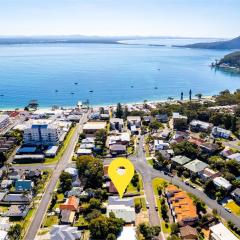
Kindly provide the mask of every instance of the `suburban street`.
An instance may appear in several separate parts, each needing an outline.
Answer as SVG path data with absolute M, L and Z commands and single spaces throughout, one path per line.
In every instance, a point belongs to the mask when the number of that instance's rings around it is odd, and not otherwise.
M 135 166 L 135 169 L 142 175 L 144 183 L 144 187 L 147 186 L 147 188 L 153 185 L 151 184 L 152 179 L 157 178 L 162 178 L 178 186 L 187 192 L 194 194 L 196 196 L 204 202 L 208 207 L 212 209 L 216 209 L 218 213 L 222 218 L 226 220 L 230 220 L 238 227 L 240 227 L 240 218 L 233 214 L 226 211 L 223 206 L 219 204 L 216 200 L 210 199 L 204 192 L 197 189 L 195 189 L 187 185 L 178 177 L 177 176 L 171 177 L 158 170 L 154 169 L 147 163 L 144 152 L 142 150 L 142 143 L 143 145 L 142 138 L 141 139 L 139 144 L 139 148 L 137 152 L 137 156 L 135 157 L 130 157 Z M 145 189 L 147 198 L 151 207 L 152 204 L 151 210 L 155 206 L 155 202 L 153 203 L 152 199 L 153 191 L 150 191 Z M 158 223 L 157 222 L 156 218 L 158 217 L 158 213 L 157 216 L 151 216 L 153 214 L 158 212 L 155 211 L 150 211 L 150 222 L 152 224 Z
M 169 176 L 160 171 L 153 168 L 147 162 L 143 148 L 144 138 L 145 137 L 141 136 L 137 148 L 136 154 L 132 156 L 128 156 L 134 165 L 136 170 L 141 174 L 143 182 L 144 190 L 147 202 L 149 203 L 149 221 L 152 226 L 160 225 L 160 219 L 158 213 L 155 209 L 156 204 L 153 190 L 152 185 L 152 180 L 155 178 L 162 178 L 178 186 L 184 190 L 195 195 L 204 202 L 205 202 L 208 207 L 212 209 L 216 209 L 218 213 L 222 218 L 226 220 L 230 220 L 238 227 L 240 227 L 240 218 L 235 215 L 228 212 L 215 200 L 210 199 L 205 193 L 197 189 L 195 189 L 185 184 L 182 179 L 176 176 L 172 177 Z M 26 166 L 22 166 L 18 165 L 13 167 L 18 170 L 23 169 L 34 170 L 39 169 L 41 170 L 49 168 L 54 169 L 53 174 L 40 202 L 39 206 L 25 237 L 26 240 L 33 240 L 35 237 L 41 225 L 51 200 L 51 196 L 55 188 L 61 173 L 66 167 L 74 165 L 71 161 L 72 156 L 74 152 L 74 148 L 76 144 L 78 139 L 79 133 L 81 133 L 83 124 L 87 121 L 87 114 L 85 114 L 77 125 L 76 129 L 70 141 L 70 142 L 58 163 L 46 165 L 47 164 L 42 164 Z M 113 160 L 107 159 L 103 161 L 106 164 L 108 164 Z M 164 235 L 162 231 L 159 238 L 159 239 L 164 240 Z
M 73 155 L 75 146 L 78 140 L 78 137 L 82 129 L 83 124 L 87 121 L 87 114 L 84 114 L 79 123 L 77 124 L 76 129 L 70 141 L 70 142 L 54 170 L 49 183 L 47 186 L 40 203 L 30 226 L 26 234 L 25 239 L 27 240 L 31 240 L 35 239 L 35 237 L 41 225 L 48 208 L 49 204 L 51 200 L 52 193 L 53 193 L 60 176 L 61 172 L 65 169 L 71 160 Z

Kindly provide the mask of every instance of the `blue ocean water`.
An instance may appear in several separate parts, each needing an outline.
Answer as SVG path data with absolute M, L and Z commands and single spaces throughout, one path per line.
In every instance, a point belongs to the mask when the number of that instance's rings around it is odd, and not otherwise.
M 224 56 L 230 51 L 206 50 L 178 48 L 168 46 L 164 47 L 144 45 L 98 44 L 70 44 L 65 43 L 61 44 L 4 45 L 0 45 L 0 108 L 25 107 L 31 99 L 37 99 L 41 107 L 49 107 L 53 105 L 66 106 L 74 106 L 78 100 L 82 101 L 89 99 L 91 105 L 103 105 L 119 103 L 140 102 L 144 100 L 161 100 L 169 97 L 180 98 L 180 94 L 183 90 L 186 98 L 190 88 L 194 94 L 199 93 L 206 95 L 213 95 L 224 89 L 233 90 L 240 87 L 240 76 L 212 69 L 208 66 L 211 62 Z M 168 41 L 164 38 L 164 44 Z M 173 38 L 169 42 L 174 43 Z

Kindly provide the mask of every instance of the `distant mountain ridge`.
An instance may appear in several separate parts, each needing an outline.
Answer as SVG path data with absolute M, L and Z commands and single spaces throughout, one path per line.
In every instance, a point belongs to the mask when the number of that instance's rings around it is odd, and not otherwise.
M 179 46 L 180 45 L 175 45 L 175 47 L 179 47 L 194 48 L 211 49 L 240 49 L 240 36 L 231 40 L 221 41 L 206 43 L 200 43 L 190 44 Z

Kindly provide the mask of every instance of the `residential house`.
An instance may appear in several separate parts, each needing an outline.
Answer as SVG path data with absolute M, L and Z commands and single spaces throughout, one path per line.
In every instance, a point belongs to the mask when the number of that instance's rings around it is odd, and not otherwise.
M 1 181 L 1 188 L 3 189 L 10 188 L 13 182 L 13 180 L 9 180 L 5 179 Z
M 17 180 L 15 183 L 15 187 L 16 191 L 31 191 L 33 187 L 34 184 L 33 183 L 31 180 Z
M 101 122 L 97 122 L 93 121 L 91 122 L 86 122 L 88 123 L 84 124 L 83 129 L 83 133 L 87 135 L 88 136 L 95 136 L 96 134 L 99 130 L 103 130 L 106 129 L 107 123 L 105 121 Z
M 143 116 L 142 121 L 144 125 L 148 125 L 152 122 L 153 118 L 152 116 Z
M 233 190 L 231 194 L 232 196 L 239 205 L 240 203 L 240 188 L 235 189 L 234 192 Z
M 59 146 L 49 146 L 45 152 L 45 156 L 48 157 L 52 158 L 56 156 L 59 148 Z
M 161 114 L 157 114 L 155 117 L 157 121 L 163 123 L 167 123 L 169 119 L 168 120 L 168 115 L 165 113 Z
M 240 153 L 235 153 L 233 154 L 232 154 L 228 156 L 227 155 L 227 159 L 232 160 L 234 160 L 232 159 L 236 160 L 240 162 Z
M 198 219 L 198 218 L 196 206 L 194 205 L 193 200 L 189 197 L 187 193 L 181 190 L 177 187 L 174 185 L 170 185 L 166 187 L 165 192 L 167 197 L 168 203 L 170 207 L 172 215 L 175 221 L 181 226 L 192 225 L 199 220 Z
M 107 113 L 103 113 L 101 114 L 100 115 L 100 120 L 108 121 L 110 119 L 110 115 Z
M 187 132 L 179 131 L 177 131 L 172 137 L 170 141 L 171 144 L 175 144 L 183 142 L 188 140 L 189 138 L 189 136 Z
M 122 232 L 121 231 L 120 236 L 118 236 L 117 240 L 137 240 L 136 236 L 136 232 L 135 227 L 131 226 L 124 226 Z
M 231 132 L 231 131 L 218 127 L 214 127 L 212 130 L 212 135 L 216 138 L 222 138 L 229 139 L 232 133 Z
M 212 154 L 218 151 L 219 147 L 219 145 L 214 143 L 209 143 L 205 142 L 207 143 L 203 143 L 199 145 L 199 147 L 203 153 Z
M 108 217 L 111 212 L 114 213 L 117 218 L 121 218 L 127 223 L 134 223 L 135 221 L 136 216 L 135 212 L 135 208 L 134 207 L 130 207 L 123 204 L 119 204 L 121 205 L 108 205 L 107 208 L 107 215 Z
M 92 149 L 83 149 L 79 148 L 77 151 L 77 155 L 80 156 L 91 156 L 92 154 Z
M 197 120 L 192 120 L 189 125 L 190 125 L 190 130 L 196 132 L 207 132 L 211 131 L 212 127 L 213 129 L 213 124 Z
M 163 140 L 159 140 L 155 139 L 154 142 L 154 151 L 164 150 L 169 149 L 169 143 L 164 142 Z
M 210 228 L 210 238 L 208 239 L 213 240 L 238 240 L 238 238 L 226 227 L 221 223 L 219 223 L 211 227 Z
M 69 196 L 71 197 L 67 198 L 66 202 L 64 204 L 60 204 L 59 208 L 60 208 L 61 211 L 64 210 L 77 211 L 78 209 L 79 203 L 79 199 L 74 196 Z
M 119 198 L 119 196 L 109 196 L 108 199 L 108 204 L 111 205 L 123 205 L 131 207 L 135 207 L 134 200 L 134 198 L 130 197 L 123 198 Z
M 198 233 L 196 229 L 197 228 L 190 227 L 192 226 L 187 225 L 187 226 L 182 227 L 178 230 L 180 230 L 180 235 L 183 240 L 196 240 L 200 239 L 198 237 Z
M 110 145 L 110 147 L 109 147 L 111 155 L 122 155 L 127 153 L 127 147 L 125 145 L 117 144 L 112 144 L 114 145 Z
M 221 175 L 221 173 L 219 172 L 217 172 L 209 168 L 205 168 L 201 173 L 200 176 L 201 180 L 203 180 L 205 182 L 209 180 L 213 180 L 214 178 L 222 176 Z
M 179 130 L 186 130 L 188 127 L 188 119 L 187 117 L 180 114 L 176 112 L 174 112 L 173 115 L 173 128 Z
M 184 165 L 184 168 L 190 171 L 191 174 L 201 175 L 204 170 L 204 169 L 209 167 L 209 165 L 197 159 L 195 160 L 190 162 Z
M 172 165 L 179 166 L 183 166 L 183 165 L 188 163 L 192 160 L 191 159 L 185 156 L 180 155 L 176 156 L 172 158 L 171 157 Z
M 9 211 L 4 214 L 4 216 L 5 216 L 13 218 L 25 218 L 27 214 L 29 211 L 29 207 L 26 205 L 11 205 L 9 209 L 7 210 Z
M 226 190 L 230 190 L 232 187 L 232 185 L 229 181 L 222 177 L 217 177 L 213 179 L 213 182 L 216 187 L 225 189 Z
M 141 127 L 141 117 L 139 116 L 128 116 L 127 119 L 127 124 L 130 130 L 132 126 L 136 126 L 134 127 L 139 128 Z
M 81 187 L 74 187 L 69 191 L 68 192 L 68 197 L 72 196 L 79 197 L 80 197 L 82 192 L 83 192 L 83 188 Z
M 116 135 L 113 135 L 109 136 L 107 143 L 108 141 L 108 145 L 118 144 L 127 145 L 129 144 L 130 140 L 130 134 L 128 132 L 124 132 Z
M 160 139 L 166 140 L 167 139 L 168 139 L 171 133 L 172 132 L 168 130 L 164 130 L 160 133 L 160 137 L 159 135 Z
M 19 193 L 9 192 L 8 194 L 7 192 L 1 200 L 0 203 L 4 205 L 29 205 L 32 199 L 32 196 L 29 194 Z
M 230 147 L 225 147 L 220 153 L 220 155 L 226 158 L 231 155 L 235 153 L 234 152 Z
M 196 145 L 198 147 L 200 147 L 203 143 L 204 145 L 204 140 L 203 140 L 199 138 L 194 137 L 190 137 L 188 140 L 188 142 L 189 142 Z
M 111 118 L 110 121 L 110 129 L 112 130 L 116 130 L 120 132 L 123 130 L 124 124 L 124 120 L 120 118 Z
M 73 240 L 77 240 L 81 239 L 82 233 L 81 235 L 81 231 L 79 231 L 77 227 L 71 227 L 68 225 L 53 225 L 50 231 L 51 240 L 67 240 L 65 239 Z
M 67 210 L 69 209 L 65 209 L 61 211 L 61 223 L 64 224 L 72 224 L 74 221 L 75 215 L 75 211 Z

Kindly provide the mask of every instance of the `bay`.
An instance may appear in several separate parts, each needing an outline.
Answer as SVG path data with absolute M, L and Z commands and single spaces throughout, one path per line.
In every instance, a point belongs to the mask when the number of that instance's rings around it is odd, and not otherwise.
M 145 100 L 163 100 L 169 97 L 180 98 L 180 93 L 184 91 L 184 97 L 188 97 L 188 93 L 191 88 L 194 95 L 200 93 L 207 96 L 216 94 L 225 89 L 234 90 L 240 87 L 240 79 L 239 75 L 218 71 L 209 67 L 210 63 L 225 56 L 229 51 L 177 48 L 171 46 L 171 44 L 178 44 L 178 40 L 168 39 L 150 42 L 144 41 L 125 44 L 69 44 L 65 43 L 59 44 L 0 45 L 0 109 L 14 108 L 26 106 L 30 100 L 37 99 L 41 107 L 49 107 L 53 105 L 66 106 L 73 106 L 79 101 L 89 100 L 91 105 L 108 105 L 108 104 L 141 102 Z M 198 42 L 198 39 L 191 39 L 191 42 Z M 167 46 L 155 46 L 155 44 L 163 44 Z M 179 42 L 184 43 L 182 38 Z

